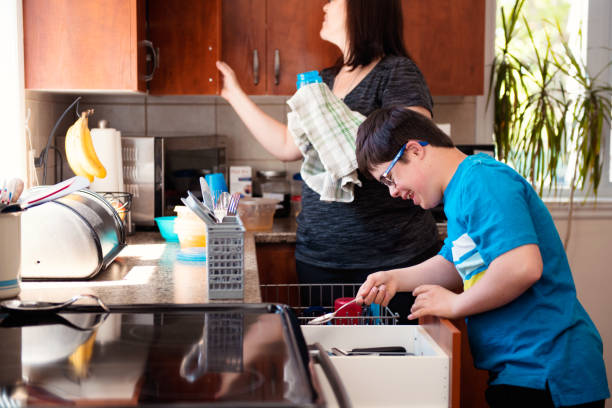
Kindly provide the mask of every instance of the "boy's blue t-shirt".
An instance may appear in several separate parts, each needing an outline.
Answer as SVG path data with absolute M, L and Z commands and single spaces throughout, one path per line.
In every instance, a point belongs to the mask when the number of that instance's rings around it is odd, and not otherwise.
M 448 220 L 447 231 L 448 235 L 440 254 L 455 265 L 463 280 L 464 290 L 468 291 L 486 272 L 492 261 L 510 250 L 526 244 L 538 244 L 544 265 L 541 279 L 516 299 L 505 306 L 466 318 L 469 340 L 476 367 L 492 372 L 492 384 L 504 384 L 541 389 L 549 387 L 555 405 L 574 405 L 604 399 L 610 397 L 602 354 L 602 343 L 598 331 L 577 298 L 574 284 L 566 254 L 549 211 L 528 182 L 511 168 L 484 154 L 466 157 L 459 166 L 444 193 L 444 210 Z

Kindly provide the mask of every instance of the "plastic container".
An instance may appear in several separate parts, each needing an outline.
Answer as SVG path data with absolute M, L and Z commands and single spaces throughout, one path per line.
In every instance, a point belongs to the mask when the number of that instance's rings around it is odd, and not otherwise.
M 174 227 L 177 216 L 166 216 L 164 217 L 156 217 L 155 221 L 163 238 L 168 242 L 179 242 L 178 235 L 174 232 Z
M 16 297 L 20 292 L 21 272 L 22 263 L 21 258 L 22 235 L 21 230 L 21 211 L 16 213 L 0 214 L 0 258 L 3 262 L 0 262 L 0 299 Z
M 274 214 L 279 201 L 275 199 L 259 197 L 244 197 L 239 201 L 238 213 L 244 227 L 250 231 L 263 231 L 272 229 L 274 220 Z
M 297 74 L 297 77 L 296 88 L 299 89 L 304 85 L 312 83 L 321 83 L 322 79 L 319 74 L 318 71 L 314 70 L 315 71 L 308 71 L 303 73 Z
M 206 224 L 199 218 L 188 208 L 184 206 L 178 206 L 174 208 L 177 213 L 177 218 L 175 222 L 174 230 L 178 237 L 181 248 L 202 247 L 206 247 Z

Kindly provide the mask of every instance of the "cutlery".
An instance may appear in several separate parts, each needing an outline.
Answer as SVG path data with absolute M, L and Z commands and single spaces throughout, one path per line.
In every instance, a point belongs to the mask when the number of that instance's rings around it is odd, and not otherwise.
M 31 194 L 26 197 L 21 197 L 17 203 L 9 205 L 2 209 L 0 212 L 5 213 L 21 211 L 62 197 L 89 186 L 89 180 L 81 176 L 76 176 L 39 191 L 37 190 L 34 195 Z
M 203 202 L 204 202 L 206 206 L 210 208 L 211 212 L 214 208 L 214 204 L 211 191 L 209 186 L 204 177 L 200 177 L 199 182 L 200 180 L 200 185 L 201 189 Z
M 231 196 L 228 192 L 222 191 L 224 192 L 219 192 L 216 202 L 214 212 L 218 220 L 223 221 L 224 217 L 228 215 L 228 210 L 231 198 Z
M 413 353 L 407 352 L 405 348 L 400 346 L 393 346 L 389 347 L 382 347 L 360 348 L 356 348 L 349 351 L 335 347 L 331 347 L 331 354 L 338 356 L 366 356 L 370 355 L 379 356 L 411 356 L 415 354 Z
M 236 215 L 239 202 L 241 195 L 240 193 L 232 193 L 231 197 L 228 210 L 228 214 L 232 216 Z
M 324 315 L 317 317 L 307 323 L 310 325 L 317 325 L 324 324 L 330 321 L 335 317 L 337 313 L 349 305 L 356 302 L 358 298 L 355 298 L 349 302 L 346 303 L 339 308 L 333 312 L 328 313 Z
M 189 197 L 186 199 L 181 197 L 181 200 L 185 205 L 187 207 L 197 216 L 204 221 L 207 225 L 212 226 L 217 223 L 215 218 L 213 214 L 206 212 L 195 203 Z
M 188 194 L 187 201 L 189 201 L 195 206 L 201 210 L 201 211 L 214 219 L 215 223 L 217 223 L 221 222 L 219 218 L 217 217 L 215 211 L 210 208 L 207 207 L 203 202 L 199 201 L 197 197 L 190 191 L 188 191 Z

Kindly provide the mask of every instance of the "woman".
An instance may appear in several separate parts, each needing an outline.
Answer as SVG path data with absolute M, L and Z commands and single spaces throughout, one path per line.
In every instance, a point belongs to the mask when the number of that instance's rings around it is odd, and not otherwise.
M 363 187 L 355 187 L 355 200 L 349 203 L 323 202 L 318 194 L 304 184 L 302 196 L 302 210 L 297 220 L 296 267 L 300 283 L 361 283 L 371 272 L 408 266 L 418 263 L 436 254 L 440 246 L 437 230 L 432 216 L 409 201 L 390 197 L 384 185 L 359 175 Z M 422 74 L 406 52 L 402 37 L 403 26 L 400 0 L 330 0 L 323 8 L 325 16 L 320 33 L 321 38 L 336 45 L 343 53 L 335 66 L 321 71 L 323 80 L 337 97 L 342 98 L 349 108 L 366 116 L 377 108 L 395 105 L 405 106 L 431 118 L 432 99 Z M 252 102 L 240 87 L 231 68 L 223 62 L 217 62 L 217 66 L 223 75 L 224 83 L 221 96 L 227 100 L 259 142 L 273 155 L 283 161 L 299 160 L 302 156 L 285 125 L 268 116 Z M 396 299 L 389 306 L 404 322 L 412 303 L 411 296 Z

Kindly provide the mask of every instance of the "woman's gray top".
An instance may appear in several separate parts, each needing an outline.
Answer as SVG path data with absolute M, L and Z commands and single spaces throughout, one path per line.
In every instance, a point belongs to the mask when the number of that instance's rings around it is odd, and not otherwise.
M 302 209 L 298 217 L 296 260 L 321 267 L 347 269 L 385 268 L 407 263 L 436 244 L 438 239 L 437 229 L 432 215 L 409 201 L 391 197 L 387 187 L 360 174 L 363 187 L 355 187 L 355 199 L 352 203 L 323 202 L 317 193 L 304 184 L 302 195 Z M 433 102 L 423 76 L 413 61 L 405 57 L 389 56 L 381 60 L 372 70 L 344 99 L 348 107 L 367 116 L 376 109 L 393 105 L 420 106 L 432 110 Z M 324 82 L 332 89 L 335 76 L 329 68 L 320 72 Z

